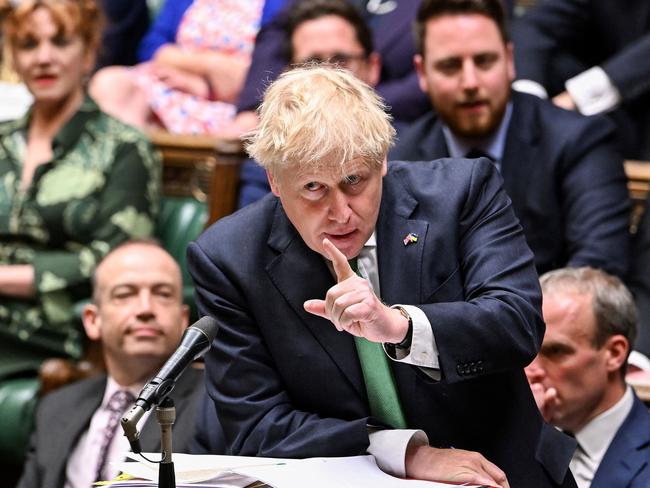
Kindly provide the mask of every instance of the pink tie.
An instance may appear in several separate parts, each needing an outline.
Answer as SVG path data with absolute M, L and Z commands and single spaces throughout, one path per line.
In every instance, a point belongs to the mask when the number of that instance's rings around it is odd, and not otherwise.
M 109 419 L 104 430 L 102 442 L 98 459 L 99 459 L 95 480 L 98 481 L 105 479 L 102 476 L 107 460 L 109 447 L 116 433 L 121 416 L 129 405 L 134 402 L 135 398 L 130 392 L 123 390 L 119 390 L 113 394 L 108 403 L 107 408 L 110 414 Z

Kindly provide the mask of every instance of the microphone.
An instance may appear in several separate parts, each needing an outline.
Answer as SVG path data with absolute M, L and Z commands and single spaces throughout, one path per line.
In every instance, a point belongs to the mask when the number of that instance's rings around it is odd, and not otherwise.
M 139 396 L 132 407 L 121 419 L 121 425 L 134 453 L 141 453 L 139 442 L 139 433 L 137 429 L 137 423 L 140 419 L 153 405 L 157 405 L 165 399 L 172 391 L 178 378 L 191 362 L 200 357 L 208 351 L 216 335 L 218 328 L 216 320 L 208 316 L 204 316 L 188 328 L 184 333 L 179 346 L 163 366 L 157 375 L 149 381 L 141 391 Z

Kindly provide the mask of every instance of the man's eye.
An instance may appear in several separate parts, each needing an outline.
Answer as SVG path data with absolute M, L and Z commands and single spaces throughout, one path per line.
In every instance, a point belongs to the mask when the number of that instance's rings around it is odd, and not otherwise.
M 543 347 L 541 353 L 541 354 L 546 357 L 550 359 L 557 359 L 569 355 L 571 351 L 566 347 L 559 345 L 553 345 L 555 346 Z
M 128 292 L 123 292 L 121 293 L 117 293 L 113 295 L 114 299 L 119 300 L 125 300 L 133 296 L 133 294 Z
M 482 69 L 489 69 L 497 60 L 498 56 L 494 53 L 487 53 L 476 56 L 474 61 L 476 66 Z
M 446 75 L 450 75 L 460 70 L 461 66 L 461 61 L 458 59 L 446 59 L 448 60 L 443 60 L 436 63 L 435 66 L 436 70 Z
M 347 175 L 345 179 L 345 184 L 353 186 L 357 184 L 361 181 L 361 177 L 358 175 Z
M 309 191 L 317 191 L 321 189 L 322 187 L 323 186 L 319 183 L 315 182 L 310 182 L 306 184 L 305 184 L 304 188 Z

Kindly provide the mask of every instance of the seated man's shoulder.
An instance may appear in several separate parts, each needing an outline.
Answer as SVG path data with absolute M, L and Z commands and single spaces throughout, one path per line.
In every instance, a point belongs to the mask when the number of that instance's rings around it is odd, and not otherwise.
M 498 174 L 494 165 L 487 158 L 477 159 L 471 159 L 446 157 L 424 161 L 389 161 L 389 171 L 387 175 L 388 179 L 396 177 L 409 183 L 421 185 L 430 187 L 436 183 L 447 184 L 469 182 L 471 178 L 478 176 L 486 178 L 493 174 Z
M 389 152 L 389 159 L 394 160 L 407 160 L 420 159 L 434 150 L 424 142 L 433 134 L 438 122 L 438 118 L 435 112 L 428 112 L 409 124 L 405 126 L 398 131 L 397 137 L 395 145 Z
M 541 128 L 557 145 L 564 141 L 573 144 L 580 141 L 575 139 L 578 134 L 590 134 L 595 135 L 610 134 L 613 136 L 615 132 L 615 125 L 610 119 L 603 115 L 585 116 L 576 111 L 563 109 L 555 105 L 548 100 L 544 100 L 529 94 L 519 93 L 514 97 L 515 103 L 527 104 L 534 107 L 539 115 Z
M 101 401 L 106 381 L 106 376 L 102 374 L 74 382 L 57 389 L 45 395 L 40 401 L 38 407 L 38 411 L 42 413 L 48 412 L 52 410 L 66 410 L 70 408 L 74 408 L 79 404 L 79 400 L 83 398 L 85 399 L 96 394 L 98 405 Z

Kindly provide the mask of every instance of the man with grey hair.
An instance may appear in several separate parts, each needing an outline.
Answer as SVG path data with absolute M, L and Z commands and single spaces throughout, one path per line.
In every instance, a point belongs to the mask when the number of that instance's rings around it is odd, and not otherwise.
M 293 458 L 373 454 L 380 468 L 391 474 L 418 479 L 507 487 L 575 486 L 567 468 L 574 442 L 542 421 L 522 369 L 534 357 L 543 336 L 539 288 L 531 255 L 494 166 L 487 160 L 440 160 L 418 165 L 385 162 L 394 134 L 383 103 L 372 89 L 345 70 L 328 67 L 306 67 L 286 72 L 267 89 L 260 111 L 260 127 L 252 136 L 247 151 L 266 168 L 273 194 L 216 223 L 188 248 L 188 265 L 195 282 L 199 309 L 219 321 L 220 331 L 206 360 L 207 388 L 219 416 L 228 450 L 234 454 Z
M 543 297 L 543 312 L 547 328 L 539 356 L 525 369 L 543 417 L 559 428 L 574 435 L 579 444 L 571 463 L 571 468 L 579 487 L 650 487 L 650 413 L 625 382 L 626 363 L 637 331 L 637 313 L 631 294 L 619 279 L 596 269 L 585 267 L 560 269 L 544 274 L 541 278 Z

